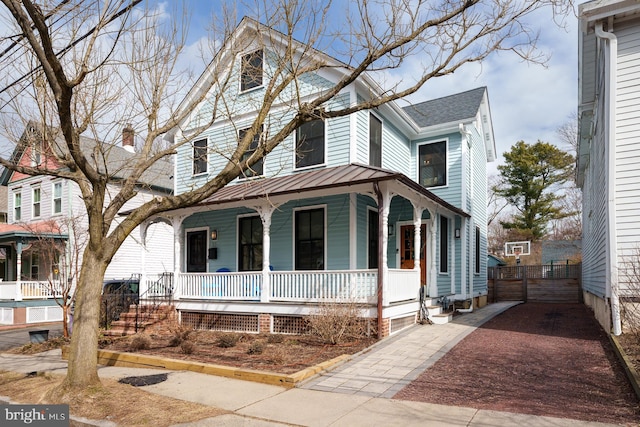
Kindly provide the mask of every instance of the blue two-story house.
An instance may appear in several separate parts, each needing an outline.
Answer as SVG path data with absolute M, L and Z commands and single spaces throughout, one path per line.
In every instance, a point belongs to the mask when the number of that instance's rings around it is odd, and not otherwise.
M 173 224 L 176 249 L 174 299 L 182 324 L 201 328 L 297 334 L 304 326 L 303 318 L 325 303 L 362 303 L 362 315 L 387 335 L 415 322 L 419 311 L 421 288 L 429 298 L 429 313 L 434 321 L 447 321 L 451 315 L 438 316 L 437 301 L 465 300 L 467 311 L 486 303 L 487 286 L 486 163 L 495 159 L 495 148 L 487 89 L 483 87 L 406 107 L 394 102 L 345 116 L 306 122 L 242 176 L 196 206 L 166 213 L 165 218 Z M 223 169 L 246 129 L 256 120 L 254 105 L 261 102 L 274 63 L 271 49 L 279 48 L 265 39 L 271 29 L 260 27 L 262 38 L 246 45 L 224 64 L 231 69 L 221 97 L 215 84 L 208 94 L 199 93 L 199 83 L 186 98 L 202 98 L 187 122 L 181 124 L 167 137 L 180 146 L 175 161 L 175 195 L 197 188 Z M 341 64 L 306 73 L 295 82 L 297 96 L 311 97 L 324 91 L 341 78 Z M 367 78 L 357 80 L 327 103 L 327 110 L 352 105 L 365 98 L 379 96 L 381 89 Z M 260 132 L 277 132 L 281 123 L 295 111 L 294 103 L 283 102 L 264 119 Z M 219 105 L 224 98 L 225 112 L 195 138 L 186 139 L 188 132 L 211 117 L 213 98 Z M 252 31 L 259 24 L 243 19 L 232 38 L 245 41 L 243 33 Z M 201 79 L 211 78 L 222 61 L 216 59 Z

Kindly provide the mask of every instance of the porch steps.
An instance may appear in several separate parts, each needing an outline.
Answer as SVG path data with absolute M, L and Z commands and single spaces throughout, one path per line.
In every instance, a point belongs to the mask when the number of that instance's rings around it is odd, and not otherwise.
M 442 312 L 442 306 L 438 304 L 434 304 L 438 301 L 434 298 L 429 298 L 427 301 L 427 309 L 429 318 L 433 324 L 445 324 L 451 322 L 453 319 L 453 312 L 449 312 L 445 313 Z
M 131 335 L 151 328 L 161 327 L 162 324 L 168 321 L 177 321 L 177 314 L 173 305 L 144 305 L 140 304 L 138 308 L 137 318 L 138 322 L 137 332 L 136 331 L 136 305 L 131 305 L 128 311 L 121 314 L 119 320 L 111 322 L 110 329 L 104 330 L 102 335 L 109 336 L 120 336 Z

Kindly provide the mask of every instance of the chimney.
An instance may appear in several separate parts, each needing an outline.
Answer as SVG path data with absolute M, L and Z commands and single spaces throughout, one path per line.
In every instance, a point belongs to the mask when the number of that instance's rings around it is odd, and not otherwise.
M 134 145 L 134 130 L 131 124 L 127 124 L 122 132 L 122 142 L 123 148 L 129 152 L 133 153 L 135 152 Z

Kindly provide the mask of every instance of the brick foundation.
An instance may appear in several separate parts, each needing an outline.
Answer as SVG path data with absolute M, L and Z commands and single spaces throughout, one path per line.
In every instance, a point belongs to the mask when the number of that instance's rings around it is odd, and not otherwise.
M 271 332 L 271 315 L 269 314 L 261 313 L 263 314 L 259 314 L 259 333 L 267 333 L 267 334 Z

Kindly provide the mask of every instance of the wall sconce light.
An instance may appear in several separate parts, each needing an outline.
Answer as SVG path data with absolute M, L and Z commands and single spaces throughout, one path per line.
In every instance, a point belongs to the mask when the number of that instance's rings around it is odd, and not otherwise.
M 393 236 L 394 234 L 394 225 L 392 224 L 388 224 L 388 236 Z
M 456 228 L 455 231 L 455 238 L 460 238 L 461 236 L 461 232 L 459 228 Z
M 218 234 L 217 229 L 215 229 L 211 231 L 211 239 L 213 240 L 217 240 L 218 236 Z

